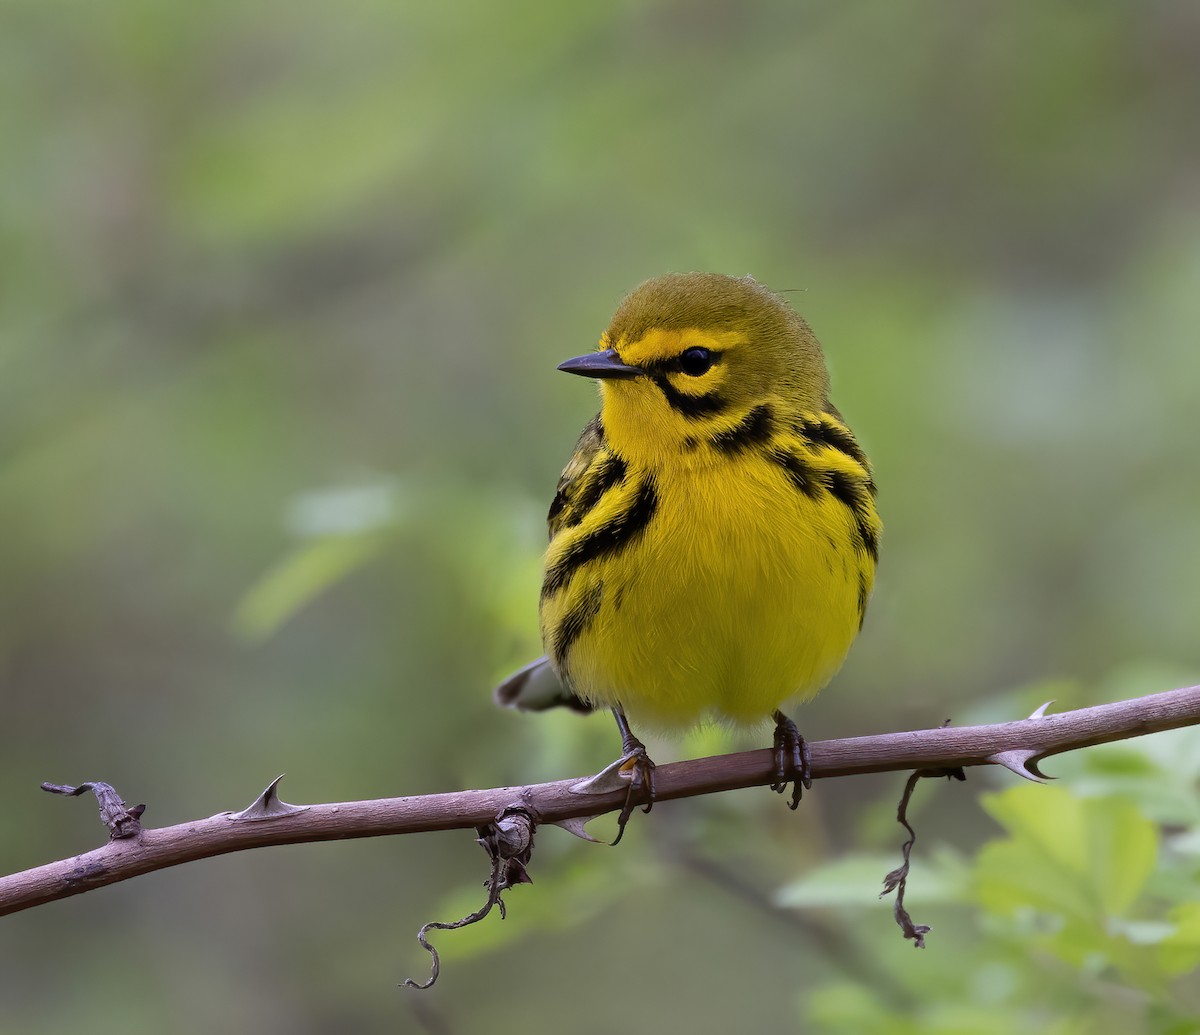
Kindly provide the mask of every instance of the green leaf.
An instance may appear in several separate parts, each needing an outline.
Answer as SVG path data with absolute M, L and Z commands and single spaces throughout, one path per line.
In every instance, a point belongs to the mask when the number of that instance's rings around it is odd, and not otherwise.
M 1072 790 L 1083 797 L 1122 795 L 1136 801 L 1143 813 L 1161 824 L 1186 826 L 1200 823 L 1200 802 L 1194 790 L 1200 775 L 1200 730 L 1192 727 L 1159 733 L 1066 756 L 1055 770 L 1069 777 Z
M 1142 814 L 1137 805 L 1123 798 L 1089 799 L 1082 803 L 1088 834 L 1090 872 L 1102 906 L 1107 914 L 1118 916 L 1125 914 L 1137 899 L 1156 865 L 1158 855 L 1159 833 L 1156 825 Z
M 1170 912 L 1169 917 L 1175 925 L 1175 931 L 1160 943 L 1160 957 L 1163 967 L 1174 975 L 1182 974 L 1200 965 L 1200 902 L 1187 902 L 1178 906 Z
M 1025 786 L 983 798 L 984 807 L 1009 831 L 1009 839 L 985 844 L 976 863 L 977 894 L 986 907 L 1008 914 L 1025 907 L 1074 918 L 1099 927 L 1106 917 L 1123 915 L 1138 897 L 1155 867 L 1158 850 L 1158 829 L 1130 803 L 1120 798 L 1079 799 L 1062 788 Z

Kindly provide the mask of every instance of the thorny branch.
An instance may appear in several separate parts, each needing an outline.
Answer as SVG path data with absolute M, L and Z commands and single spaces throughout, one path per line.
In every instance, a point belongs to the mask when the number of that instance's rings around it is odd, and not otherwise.
M 621 808 L 627 797 L 625 782 L 614 771 L 608 779 L 571 779 L 523 787 L 507 787 L 365 801 L 291 806 L 277 799 L 274 782 L 249 809 L 162 828 L 142 828 L 83 854 L 0 878 L 0 916 L 187 862 L 262 846 L 453 829 L 488 828 L 508 809 L 522 809 L 540 825 L 555 823 L 583 836 L 586 820 Z M 992 764 L 1003 765 L 1026 778 L 1040 780 L 1039 761 L 1056 753 L 1200 723 L 1200 685 L 1047 716 L 1040 710 L 1026 720 L 965 728 L 949 727 L 811 743 L 812 776 L 817 779 L 890 771 L 945 770 Z M 733 789 L 770 784 L 776 779 L 774 751 L 762 749 L 663 765 L 656 769 L 656 798 L 659 802 Z M 126 811 L 136 821 L 141 808 Z

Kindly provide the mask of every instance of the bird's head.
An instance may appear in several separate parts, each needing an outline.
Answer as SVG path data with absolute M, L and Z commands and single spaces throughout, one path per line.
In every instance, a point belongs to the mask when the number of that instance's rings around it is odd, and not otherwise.
M 693 453 L 697 442 L 734 426 L 756 407 L 767 404 L 790 413 L 822 410 L 828 407 L 829 382 L 821 347 L 802 318 L 783 300 L 749 277 L 739 278 L 709 273 L 668 274 L 643 283 L 624 299 L 600 342 L 600 350 L 562 363 L 558 369 L 599 379 L 603 404 L 602 415 L 608 439 L 623 455 L 652 463 Z

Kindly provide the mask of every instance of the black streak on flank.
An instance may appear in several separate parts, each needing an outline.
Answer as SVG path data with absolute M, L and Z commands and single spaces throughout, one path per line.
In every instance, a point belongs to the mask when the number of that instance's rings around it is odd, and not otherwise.
M 715 392 L 699 395 L 691 395 L 681 392 L 664 375 L 652 375 L 652 380 L 662 392 L 671 407 L 688 419 L 696 419 L 721 412 L 728 404 L 725 399 Z
M 860 570 L 858 580 L 858 601 L 859 629 L 861 630 L 864 622 L 867 603 L 867 592 L 866 573 Z
M 599 612 L 602 602 L 604 585 L 602 581 L 597 581 L 567 613 L 555 633 L 553 645 L 554 657 L 560 668 L 564 667 L 568 653 L 573 645 L 587 630 Z
M 542 599 L 548 598 L 565 586 L 577 569 L 590 562 L 619 552 L 643 531 L 656 511 L 658 500 L 652 478 L 647 477 L 640 485 L 635 496 L 624 511 L 576 539 L 547 571 L 542 588 Z
M 801 458 L 783 449 L 776 449 L 770 453 L 770 458 L 785 471 L 795 488 L 802 492 L 811 499 L 818 495 L 821 485 L 811 467 Z
M 711 441 L 714 448 L 727 455 L 733 456 L 769 441 L 773 431 L 773 413 L 768 405 L 762 404 L 753 408 L 733 427 L 712 436 Z
M 878 563 L 878 538 L 871 525 L 857 516 L 858 520 L 859 530 L 865 549 L 875 563 Z
M 848 430 L 824 420 L 802 419 L 797 423 L 796 430 L 813 445 L 824 445 L 839 451 L 852 459 L 865 469 L 869 471 L 869 463 L 865 454 L 852 435 Z
M 878 538 L 873 526 L 871 501 L 873 485 L 868 479 L 837 470 L 816 470 L 799 457 L 783 449 L 775 449 L 770 454 L 770 458 L 784 470 L 795 487 L 811 499 L 815 499 L 824 488 L 850 510 L 855 523 L 856 537 L 862 548 L 874 561 L 878 562 Z
M 852 512 L 863 547 L 873 560 L 878 561 L 878 542 L 871 523 L 870 485 L 867 480 L 836 470 L 825 472 L 826 481 L 830 492 Z
M 581 485 L 578 495 L 572 502 L 563 526 L 569 528 L 580 524 L 593 509 L 607 491 L 623 481 L 628 471 L 625 462 L 616 452 L 605 452 Z

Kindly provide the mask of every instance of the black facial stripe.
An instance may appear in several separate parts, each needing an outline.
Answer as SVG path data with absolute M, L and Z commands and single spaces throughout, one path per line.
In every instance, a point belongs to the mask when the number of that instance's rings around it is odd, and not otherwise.
M 671 407 L 688 419 L 697 419 L 721 412 L 728 406 L 728 402 L 717 392 L 711 392 L 701 395 L 695 396 L 680 392 L 664 375 L 652 375 L 652 380 L 662 392 Z

